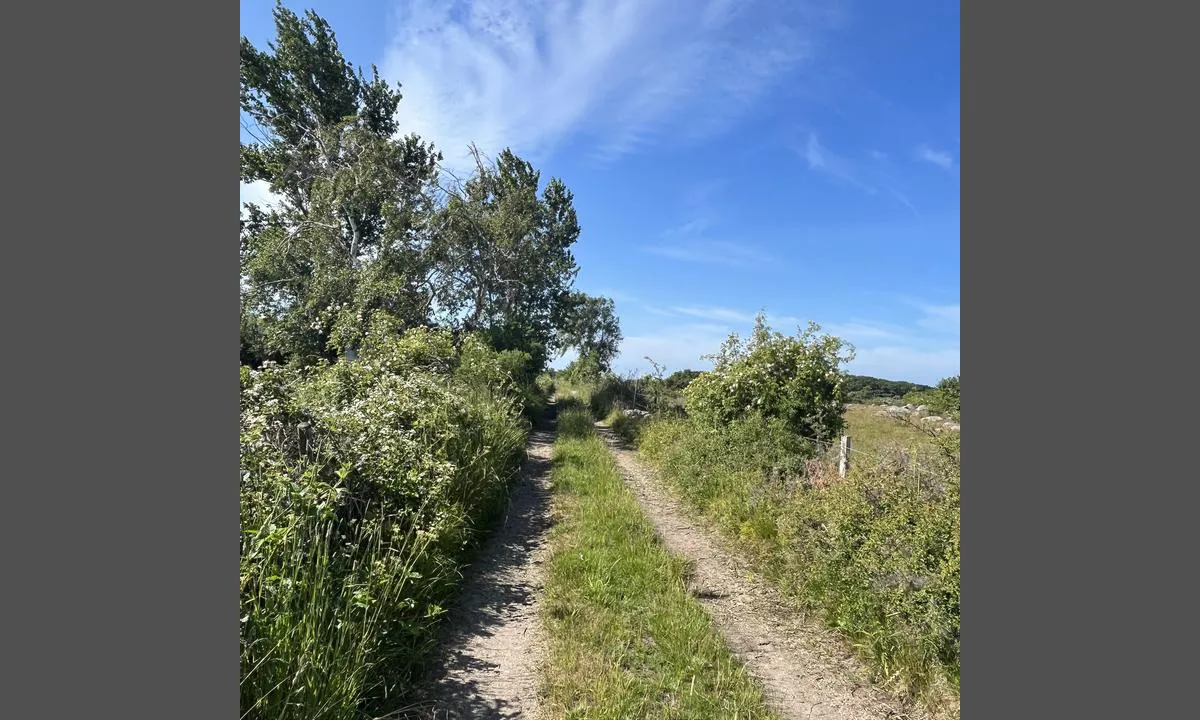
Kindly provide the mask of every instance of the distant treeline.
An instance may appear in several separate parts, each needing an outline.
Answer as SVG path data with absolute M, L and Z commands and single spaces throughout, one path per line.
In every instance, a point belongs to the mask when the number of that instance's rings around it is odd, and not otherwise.
M 902 381 L 887 380 L 868 376 L 849 375 L 843 387 L 843 396 L 845 401 L 855 403 L 865 403 L 887 399 L 899 399 L 911 392 L 918 392 L 932 390 L 931 386 Z
M 847 402 L 855 402 L 862 403 L 891 398 L 899 399 L 911 392 L 927 391 L 933 389 L 931 386 L 903 381 L 896 381 L 858 375 L 848 375 L 843 388 L 843 396 Z M 694 370 L 682 370 L 666 378 L 666 384 L 669 388 L 681 390 L 702 372 Z
M 843 397 L 846 402 L 855 403 L 868 403 L 886 400 L 900 400 L 910 393 L 916 393 L 934 390 L 932 386 L 904 381 L 898 381 L 858 375 L 847 375 L 843 388 Z M 701 375 L 702 371 L 687 369 L 672 373 L 661 381 L 665 390 L 672 393 L 679 393 L 696 378 Z M 643 383 L 651 383 L 655 380 L 650 374 L 637 379 Z M 572 374 L 565 369 L 566 376 Z

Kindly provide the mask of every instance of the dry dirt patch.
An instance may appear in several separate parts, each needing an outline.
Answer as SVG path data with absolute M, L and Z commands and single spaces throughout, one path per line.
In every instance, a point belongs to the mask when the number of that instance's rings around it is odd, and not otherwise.
M 542 642 L 538 609 L 542 593 L 542 571 L 546 553 L 545 536 L 550 524 L 549 505 L 549 476 L 554 434 L 552 421 L 545 421 L 531 435 L 519 483 L 514 487 L 503 523 L 485 543 L 467 573 L 460 595 L 446 617 L 439 659 L 414 708 L 400 717 L 430 719 L 538 719 L 539 662 Z

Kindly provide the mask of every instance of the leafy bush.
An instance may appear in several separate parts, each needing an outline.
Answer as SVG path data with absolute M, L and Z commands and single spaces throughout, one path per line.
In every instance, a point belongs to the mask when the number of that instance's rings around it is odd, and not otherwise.
M 246 717 L 350 718 L 365 710 L 384 710 L 383 701 L 401 694 L 432 648 L 437 623 L 471 545 L 500 508 L 509 482 L 520 466 L 528 423 L 522 419 L 522 356 L 491 350 L 482 339 L 466 337 L 457 349 L 449 332 L 418 329 L 398 334 L 379 321 L 367 335 L 358 359 L 298 370 L 267 365 L 260 371 L 242 370 L 241 470 L 242 704 Z
M 715 356 L 713 370 L 694 379 L 685 390 L 688 413 L 705 423 L 718 426 L 756 415 L 781 421 L 793 432 L 804 437 L 826 440 L 836 437 L 843 428 L 842 385 L 845 377 L 839 366 L 853 358 L 853 351 L 841 339 L 828 335 L 818 336 L 819 326 L 812 324 L 797 337 L 786 336 L 767 327 L 764 316 L 759 314 L 751 339 L 745 344 L 733 333 Z
M 636 442 L 644 421 L 628 414 L 620 409 L 613 408 L 605 420 L 606 424 L 623 439 L 631 444 Z

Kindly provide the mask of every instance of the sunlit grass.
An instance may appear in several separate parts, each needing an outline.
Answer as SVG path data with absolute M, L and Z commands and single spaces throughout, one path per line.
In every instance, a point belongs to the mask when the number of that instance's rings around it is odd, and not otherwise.
M 593 434 L 591 413 L 578 401 L 565 400 L 559 414 L 559 438 L 556 444 L 553 471 L 554 507 L 559 519 L 552 536 L 552 553 L 548 567 L 544 613 L 549 643 L 546 685 L 549 716 L 572 718 L 746 718 L 772 718 L 759 690 L 738 661 L 729 652 L 701 606 L 685 589 L 687 567 L 658 543 L 652 527 L 622 479 L 606 446 Z

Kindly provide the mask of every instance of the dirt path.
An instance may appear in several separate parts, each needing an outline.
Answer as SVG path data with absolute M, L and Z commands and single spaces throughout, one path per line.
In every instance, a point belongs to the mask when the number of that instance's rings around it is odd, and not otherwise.
M 409 718 L 449 719 L 508 719 L 535 720 L 539 717 L 537 693 L 541 637 L 538 609 L 542 592 L 542 570 L 546 552 L 545 535 L 549 525 L 549 476 L 554 434 L 552 405 L 542 423 L 531 434 L 521 478 L 513 490 L 504 522 L 485 543 L 468 572 L 457 602 L 444 620 L 445 631 L 438 662 L 416 710 L 408 714 Z
M 842 641 L 826 628 L 801 618 L 773 586 L 750 577 L 750 569 L 739 557 L 725 550 L 717 536 L 690 519 L 682 505 L 663 490 L 629 447 L 607 428 L 598 426 L 598 431 L 613 452 L 619 468 L 669 551 L 693 562 L 692 591 L 726 639 L 727 644 L 762 685 L 770 705 L 784 718 L 854 720 L 919 717 L 868 684 L 867 674 Z

